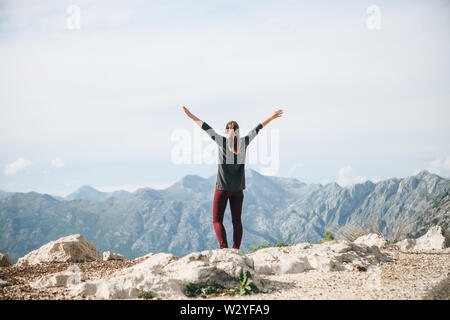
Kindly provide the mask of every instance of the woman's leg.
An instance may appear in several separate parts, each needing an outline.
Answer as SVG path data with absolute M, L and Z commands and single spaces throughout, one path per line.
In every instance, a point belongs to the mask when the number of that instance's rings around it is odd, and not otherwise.
M 244 195 L 243 191 L 233 191 L 230 197 L 230 206 L 232 218 L 233 230 L 233 248 L 238 249 L 240 248 L 243 232 L 242 222 L 241 220 L 242 210 Z
M 228 248 L 226 232 L 223 223 L 224 214 L 226 207 L 227 203 L 228 195 L 227 191 L 222 190 L 218 190 L 216 186 L 213 203 L 213 224 L 215 232 L 219 242 L 220 248 Z

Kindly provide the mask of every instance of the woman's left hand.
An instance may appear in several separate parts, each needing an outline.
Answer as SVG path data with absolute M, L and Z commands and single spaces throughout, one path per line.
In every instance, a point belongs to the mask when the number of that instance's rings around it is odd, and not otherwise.
M 275 119 L 282 116 L 283 112 L 283 110 L 281 109 L 276 111 L 275 111 L 272 116 L 272 119 Z

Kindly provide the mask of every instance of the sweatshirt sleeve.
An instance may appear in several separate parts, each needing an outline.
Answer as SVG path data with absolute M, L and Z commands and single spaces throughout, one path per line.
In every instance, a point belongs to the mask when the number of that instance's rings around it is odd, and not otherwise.
M 222 143 L 222 141 L 224 137 L 220 135 L 205 122 L 204 121 L 201 128 L 211 137 L 212 141 L 213 140 L 217 143 Z
M 245 137 L 245 142 L 246 146 L 248 146 L 252 140 L 256 137 L 259 132 L 263 127 L 261 123 L 259 123 L 256 127 L 249 132 Z

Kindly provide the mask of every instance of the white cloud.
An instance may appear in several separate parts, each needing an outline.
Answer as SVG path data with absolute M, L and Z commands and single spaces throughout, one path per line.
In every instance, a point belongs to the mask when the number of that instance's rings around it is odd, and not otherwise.
M 439 159 L 439 158 L 432 160 L 429 164 L 427 168 L 427 170 L 443 177 L 450 177 L 450 156 L 446 156 L 448 157 L 444 160 Z
M 347 185 L 352 184 L 352 180 L 350 176 L 352 170 L 351 166 L 347 166 L 339 169 L 338 184 L 342 186 L 346 186 Z
M 360 176 L 356 176 L 358 177 L 353 177 L 352 179 L 353 183 L 362 183 L 368 180 L 369 179 L 365 179 L 367 178 Z
M 372 177 L 370 180 L 374 183 L 376 183 L 382 180 L 381 178 L 377 177 Z
M 298 169 L 303 167 L 303 163 L 294 163 L 288 171 L 287 177 L 288 175 L 288 177 L 292 177 L 292 176 L 296 171 Z
M 65 164 L 63 160 L 64 159 L 62 159 L 58 157 L 57 157 L 53 159 L 52 158 L 51 163 L 52 167 L 57 168 L 62 168 Z
M 28 167 L 32 164 L 32 161 L 21 157 L 22 158 L 20 158 L 8 165 L 4 167 L 4 174 L 7 175 L 13 175 L 23 170 Z
M 363 176 L 353 176 L 352 172 L 352 168 L 349 164 L 348 166 L 340 168 L 339 170 L 338 179 L 338 184 L 344 187 L 350 185 L 358 183 L 363 183 L 369 180 L 375 183 L 376 183 L 382 180 L 378 177 L 371 177 L 370 179 Z

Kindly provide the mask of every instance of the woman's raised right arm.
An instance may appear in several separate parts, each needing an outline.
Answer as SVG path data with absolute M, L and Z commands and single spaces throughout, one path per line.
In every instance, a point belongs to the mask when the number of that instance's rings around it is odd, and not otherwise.
M 187 116 L 192 119 L 195 123 L 201 127 L 202 127 L 203 123 L 203 121 L 198 118 L 194 115 L 184 106 L 182 106 L 183 109 Z
M 185 113 L 202 129 L 218 144 L 223 143 L 223 139 L 224 137 L 215 132 L 213 128 L 212 128 L 205 122 L 201 120 L 195 116 L 184 106 L 182 107 Z

